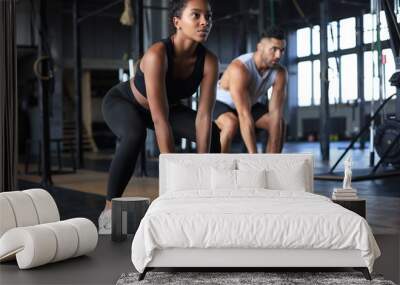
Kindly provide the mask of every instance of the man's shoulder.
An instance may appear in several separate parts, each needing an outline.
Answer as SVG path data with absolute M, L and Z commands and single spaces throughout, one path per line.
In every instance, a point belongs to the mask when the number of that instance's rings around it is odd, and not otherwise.
M 233 60 L 229 65 L 227 69 L 229 74 L 229 78 L 233 79 L 236 83 L 240 83 L 246 85 L 247 85 L 250 79 L 250 73 L 246 66 L 239 60 Z
M 239 76 L 241 77 L 248 78 L 250 74 L 249 75 L 249 71 L 244 63 L 237 59 L 234 59 L 229 65 L 227 69 L 229 70 L 229 73 L 235 77 Z
M 288 77 L 288 73 L 286 68 L 283 66 L 279 64 L 278 64 L 274 67 L 276 72 L 276 73 L 274 77 L 274 86 L 277 82 L 279 84 L 283 84 L 283 85 L 287 84 Z
M 287 71 L 286 67 L 278 63 L 274 65 L 274 69 L 279 73 L 287 73 Z
M 274 67 L 274 71 L 275 69 L 276 74 L 275 78 L 282 78 L 284 81 L 287 77 L 288 73 L 286 67 L 282 66 L 284 65 L 276 64 Z
M 254 55 L 254 53 L 252 52 L 250 53 L 246 53 L 241 55 L 236 58 L 234 59 L 236 60 L 240 60 L 238 61 L 244 62 L 251 61 Z

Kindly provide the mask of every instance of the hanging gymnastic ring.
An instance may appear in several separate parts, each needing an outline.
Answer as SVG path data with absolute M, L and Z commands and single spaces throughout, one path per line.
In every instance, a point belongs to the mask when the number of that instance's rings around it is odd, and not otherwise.
M 49 80 L 54 76 L 52 76 L 50 71 L 49 74 L 50 75 L 45 76 L 40 73 L 39 69 L 39 65 L 42 61 L 49 60 L 50 60 L 50 57 L 48 56 L 42 56 L 38 58 L 37 58 L 35 62 L 34 61 L 33 69 L 36 76 L 41 80 Z

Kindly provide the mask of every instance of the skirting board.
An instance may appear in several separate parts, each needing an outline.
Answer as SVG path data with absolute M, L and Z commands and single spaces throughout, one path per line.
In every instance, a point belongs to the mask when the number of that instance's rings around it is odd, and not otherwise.
M 359 250 L 338 250 L 316 249 L 190 249 L 170 248 L 172 249 L 155 250 L 153 259 L 146 267 L 367 267 Z

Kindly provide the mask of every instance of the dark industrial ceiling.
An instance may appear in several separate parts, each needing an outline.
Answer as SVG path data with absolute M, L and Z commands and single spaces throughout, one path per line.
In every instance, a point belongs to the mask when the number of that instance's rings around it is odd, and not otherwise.
M 270 25 L 272 17 L 275 23 L 287 29 L 291 29 L 306 25 L 319 23 L 320 5 L 320 0 L 262 0 L 264 6 L 265 24 Z M 260 3 L 260 0 L 210 0 L 212 5 L 214 17 L 217 25 L 222 24 L 237 24 L 240 19 L 245 15 L 244 11 L 249 11 L 247 15 L 250 25 L 257 23 L 257 15 Z M 370 4 L 370 0 L 327 0 L 328 4 L 328 16 L 330 21 L 343 18 L 360 15 L 369 11 Z M 81 17 L 112 3 L 116 1 L 109 0 L 79 0 Z M 101 16 L 115 17 L 119 17 L 123 10 L 123 0 L 121 2 L 103 12 Z M 167 6 L 167 0 L 152 1 L 144 0 L 144 7 L 156 7 Z M 72 11 L 72 0 L 58 0 L 63 2 L 63 6 L 64 12 Z M 271 6 L 273 6 L 273 13 L 271 13 Z

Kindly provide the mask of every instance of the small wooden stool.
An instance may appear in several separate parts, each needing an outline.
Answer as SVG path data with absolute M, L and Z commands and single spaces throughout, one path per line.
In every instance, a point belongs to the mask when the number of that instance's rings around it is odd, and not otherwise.
M 127 234 L 135 234 L 139 226 L 141 220 L 144 216 L 150 204 L 150 199 L 142 197 L 123 197 L 112 199 L 112 233 L 111 237 L 112 241 L 123 241 L 127 238 Z

